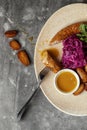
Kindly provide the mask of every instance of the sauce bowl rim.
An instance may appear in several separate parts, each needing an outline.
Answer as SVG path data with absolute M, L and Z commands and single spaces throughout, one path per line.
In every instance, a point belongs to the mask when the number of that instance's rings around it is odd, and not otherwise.
M 65 68 L 67 69 L 63 69 L 59 71 L 58 71 L 54 78 L 54 85 L 58 93 L 59 92 L 61 94 L 65 95 L 69 95 L 74 93 L 79 87 L 80 83 L 80 79 L 78 74 L 77 74 L 74 70 L 70 69 Z M 72 91 L 68 92 L 64 92 L 58 88 L 58 86 L 56 82 L 58 76 L 62 73 L 64 72 L 71 72 L 75 77 L 77 81 L 77 85 L 76 86 Z

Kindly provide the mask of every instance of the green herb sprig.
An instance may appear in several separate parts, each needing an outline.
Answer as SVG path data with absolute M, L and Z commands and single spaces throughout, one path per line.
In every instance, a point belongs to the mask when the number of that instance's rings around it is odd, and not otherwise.
M 76 34 L 80 40 L 86 43 L 87 43 L 87 25 L 85 24 L 81 24 L 79 28 L 80 32 L 79 34 Z

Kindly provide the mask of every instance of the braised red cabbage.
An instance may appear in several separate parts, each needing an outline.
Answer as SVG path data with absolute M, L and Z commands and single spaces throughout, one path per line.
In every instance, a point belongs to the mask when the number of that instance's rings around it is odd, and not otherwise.
M 64 68 L 68 68 L 75 69 L 76 68 L 85 66 L 87 57 L 86 58 L 86 53 L 85 53 L 87 49 L 87 46 L 84 46 L 84 43 L 78 39 L 79 38 L 75 35 L 73 35 L 69 37 L 63 41 L 63 50 L 62 63 L 64 67 Z

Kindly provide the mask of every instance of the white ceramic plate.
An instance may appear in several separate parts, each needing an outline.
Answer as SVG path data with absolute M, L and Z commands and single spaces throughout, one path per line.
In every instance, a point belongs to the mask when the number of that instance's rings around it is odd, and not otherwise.
M 34 62 L 36 77 L 43 68 L 44 66 L 40 60 L 39 51 L 44 49 L 47 48 L 51 48 L 48 44 L 49 40 L 60 30 L 65 27 L 73 23 L 83 21 L 87 21 L 87 4 L 83 4 L 79 3 L 80 4 L 72 4 L 64 7 L 55 12 L 48 20 L 41 31 L 37 40 L 36 46 L 35 49 Z M 54 86 L 54 79 L 53 81 L 55 74 L 53 72 L 49 72 L 48 74 L 43 81 L 41 85 L 41 88 L 43 92 L 49 101 L 58 109 L 66 113 L 71 115 L 82 116 L 86 116 L 87 114 L 87 92 L 85 91 L 81 94 L 78 96 L 69 95 L 65 96 L 57 92 Z M 60 59 L 62 54 L 61 53 L 62 45 L 61 43 L 54 46 L 53 47 L 58 49 L 59 53 L 59 57 Z

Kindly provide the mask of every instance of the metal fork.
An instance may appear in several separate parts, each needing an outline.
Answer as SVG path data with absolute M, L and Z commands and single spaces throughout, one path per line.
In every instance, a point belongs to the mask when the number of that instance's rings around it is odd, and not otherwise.
M 49 68 L 45 67 L 39 74 L 38 77 L 38 86 L 34 91 L 31 96 L 28 100 L 20 110 L 17 114 L 17 119 L 18 121 L 21 120 L 28 107 L 30 103 L 30 102 L 34 96 L 38 91 L 40 88 L 41 87 L 39 87 L 42 81 L 46 75 L 49 71 Z

